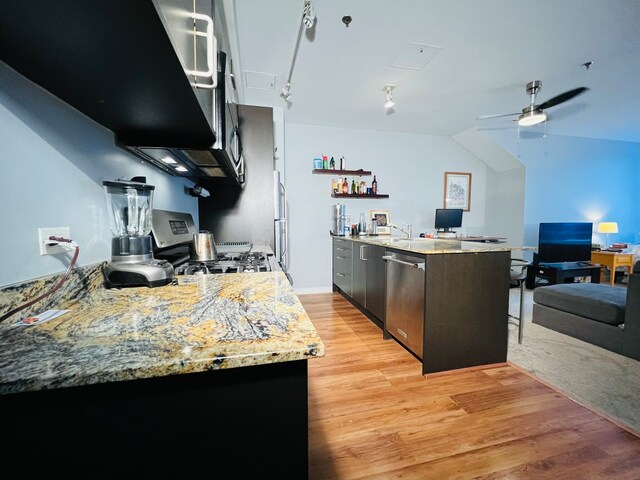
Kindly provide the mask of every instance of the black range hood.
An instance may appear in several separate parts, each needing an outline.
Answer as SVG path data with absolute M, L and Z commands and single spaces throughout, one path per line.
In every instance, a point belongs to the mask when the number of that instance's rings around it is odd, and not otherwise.
M 194 158 L 206 159 L 206 168 L 215 167 L 215 176 L 198 166 L 196 162 L 185 161 L 189 172 L 178 172 L 160 162 L 157 166 L 174 175 L 181 175 L 197 181 L 223 176 L 237 183 L 237 174 L 233 165 L 215 146 L 217 138 L 214 130 L 213 107 L 209 113 L 203 109 L 178 57 L 153 0 L 3 0 L 0 4 L 0 59 L 18 72 L 100 124 L 113 131 L 118 144 L 140 154 L 136 147 L 167 148 L 184 158 L 187 151 Z

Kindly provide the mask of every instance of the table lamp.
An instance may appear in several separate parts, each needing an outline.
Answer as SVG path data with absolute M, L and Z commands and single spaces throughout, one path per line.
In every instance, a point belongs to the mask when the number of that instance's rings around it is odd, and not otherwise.
M 605 248 L 609 246 L 609 233 L 618 233 L 618 227 L 617 222 L 600 222 L 597 229 L 598 233 L 606 233 L 606 244 Z

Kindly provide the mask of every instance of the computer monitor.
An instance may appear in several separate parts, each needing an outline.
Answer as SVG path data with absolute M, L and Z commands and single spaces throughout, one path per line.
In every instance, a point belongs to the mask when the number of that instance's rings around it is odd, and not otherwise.
M 550 263 L 590 261 L 592 244 L 593 224 L 588 222 L 554 222 L 552 223 L 540 223 L 539 228 L 539 237 L 538 244 L 537 263 Z
M 435 221 L 434 226 L 438 232 L 452 232 L 454 228 L 458 228 L 462 226 L 462 221 L 463 209 L 453 208 L 449 209 L 441 208 L 437 208 L 435 214 Z

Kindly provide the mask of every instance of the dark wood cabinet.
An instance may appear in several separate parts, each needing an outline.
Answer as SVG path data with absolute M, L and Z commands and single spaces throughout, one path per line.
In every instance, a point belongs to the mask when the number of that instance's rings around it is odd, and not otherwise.
M 384 320 L 385 300 L 385 289 L 386 285 L 385 276 L 385 263 L 382 258 L 385 254 L 385 248 L 380 246 L 367 245 L 365 254 L 366 258 L 366 309 L 373 315 L 382 321 Z
M 380 246 L 369 245 L 357 242 L 353 242 L 353 284 L 352 295 L 353 299 L 369 313 L 381 322 L 384 318 L 385 267 L 384 261 L 382 258 L 385 252 L 385 248 Z
M 510 251 L 426 255 L 425 314 L 425 323 L 423 345 L 423 374 L 506 362 L 507 358 Z
M 333 284 L 350 297 L 352 296 L 352 278 L 353 274 L 352 255 L 352 241 L 344 238 L 334 237 L 333 240 Z
M 424 258 L 425 270 L 421 271 L 424 279 L 419 292 L 410 295 L 418 298 L 424 314 L 415 316 L 423 321 L 422 330 L 398 326 L 405 334 L 421 335 L 423 339 L 400 340 L 396 335 L 392 335 L 422 360 L 422 373 L 426 374 L 465 368 L 504 363 L 507 359 L 508 331 L 507 327 L 510 259 L 510 251 L 488 251 L 463 253 L 413 254 Z M 335 290 L 339 290 L 349 300 L 382 329 L 385 337 L 391 338 L 386 328 L 388 302 L 386 296 L 390 289 L 387 264 L 382 257 L 386 254 L 406 252 L 400 249 L 368 244 L 343 237 L 334 237 L 333 281 Z M 409 295 L 407 289 L 402 289 L 395 295 Z M 406 303 L 413 299 L 408 298 L 402 301 Z M 347 265 L 350 258 L 352 263 Z

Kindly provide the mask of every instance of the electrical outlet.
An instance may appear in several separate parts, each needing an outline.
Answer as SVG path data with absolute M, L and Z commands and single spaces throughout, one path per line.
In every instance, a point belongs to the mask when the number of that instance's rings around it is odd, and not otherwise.
M 64 253 L 69 250 L 65 248 L 57 245 L 48 245 L 50 236 L 62 237 L 70 239 L 70 227 L 47 227 L 47 228 L 38 228 L 39 236 L 39 243 L 40 255 L 47 255 Z

